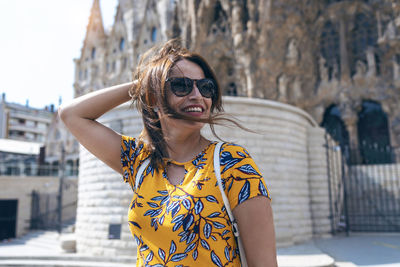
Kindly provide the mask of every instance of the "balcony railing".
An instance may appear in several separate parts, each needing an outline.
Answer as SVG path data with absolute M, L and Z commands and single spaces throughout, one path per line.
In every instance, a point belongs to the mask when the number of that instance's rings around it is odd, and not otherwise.
M 60 172 L 60 167 L 58 166 L 48 165 L 28 164 L 8 163 L 2 162 L 0 165 L 0 176 L 59 176 Z M 65 167 L 64 175 L 67 177 L 77 177 L 79 169 L 78 167 L 73 167 L 67 164 Z

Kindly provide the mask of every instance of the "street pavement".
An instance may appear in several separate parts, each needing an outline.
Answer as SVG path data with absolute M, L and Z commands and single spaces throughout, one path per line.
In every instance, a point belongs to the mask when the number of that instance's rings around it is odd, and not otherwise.
M 346 267 L 352 267 L 356 266 L 367 267 L 400 267 L 400 233 L 362 233 L 364 234 L 351 233 L 350 236 L 341 235 L 322 239 L 317 239 L 302 244 L 284 248 L 278 248 L 277 252 L 278 256 L 278 263 L 280 267 L 323 267 L 327 266 Z M 64 253 L 60 248 L 59 234 L 55 232 L 34 231 L 23 237 L 14 239 L 7 241 L 0 242 L 0 266 L 107 266 L 111 267 L 124 266 L 130 266 L 134 265 L 134 261 L 125 260 L 118 262 L 111 258 L 107 258 L 91 257 L 87 255 Z
M 349 237 L 343 236 L 337 236 L 327 239 L 319 239 L 314 241 L 315 245 L 322 251 L 328 254 L 335 259 L 336 266 L 341 267 L 363 266 L 364 267 L 400 267 L 400 233 L 351 233 Z

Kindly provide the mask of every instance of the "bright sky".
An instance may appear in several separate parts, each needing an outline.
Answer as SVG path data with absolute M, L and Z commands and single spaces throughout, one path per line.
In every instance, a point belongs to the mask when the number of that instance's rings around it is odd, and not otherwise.
M 60 96 L 64 102 L 72 99 L 73 95 L 74 69 L 73 59 L 79 57 L 85 35 L 91 8 L 93 0 L 0 0 L 0 93 L 6 93 L 6 101 L 23 104 L 28 100 L 31 107 L 42 108 L 53 103 L 57 108 Z M 103 23 L 106 29 L 112 25 L 116 11 L 117 0 L 100 0 L 103 19 Z

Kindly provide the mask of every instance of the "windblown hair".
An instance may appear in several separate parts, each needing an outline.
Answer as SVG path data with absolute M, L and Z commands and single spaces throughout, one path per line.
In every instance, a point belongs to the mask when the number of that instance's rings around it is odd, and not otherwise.
M 150 163 L 154 168 L 165 167 L 165 163 L 162 158 L 169 158 L 167 147 L 167 143 L 163 135 L 159 116 L 154 110 L 155 107 L 161 105 L 164 115 L 173 118 L 208 123 L 213 134 L 218 138 L 214 129 L 214 124 L 221 124 L 220 121 L 230 121 L 242 128 L 238 123 L 230 119 L 225 118 L 221 115 L 223 110 L 221 96 L 221 90 L 218 84 L 215 74 L 204 58 L 197 54 L 189 51 L 181 46 L 179 39 L 173 39 L 160 46 L 152 48 L 141 57 L 137 68 L 133 74 L 133 80 L 137 80 L 130 90 L 132 100 L 139 112 L 141 112 L 144 125 L 144 129 L 140 135 L 139 140 L 147 143 L 146 149 L 150 156 Z M 196 118 L 180 114 L 170 107 L 167 100 L 167 90 L 166 79 L 177 62 L 184 59 L 188 60 L 200 66 L 204 73 L 205 77 L 215 80 L 217 87 L 216 94 L 213 96 L 210 115 L 208 118 Z

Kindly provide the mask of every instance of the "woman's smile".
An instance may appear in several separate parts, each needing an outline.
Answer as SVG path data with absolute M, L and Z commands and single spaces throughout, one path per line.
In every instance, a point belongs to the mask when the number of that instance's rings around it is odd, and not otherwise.
M 200 105 L 189 105 L 182 109 L 183 112 L 187 115 L 192 116 L 199 117 L 203 116 L 204 112 L 204 108 Z

